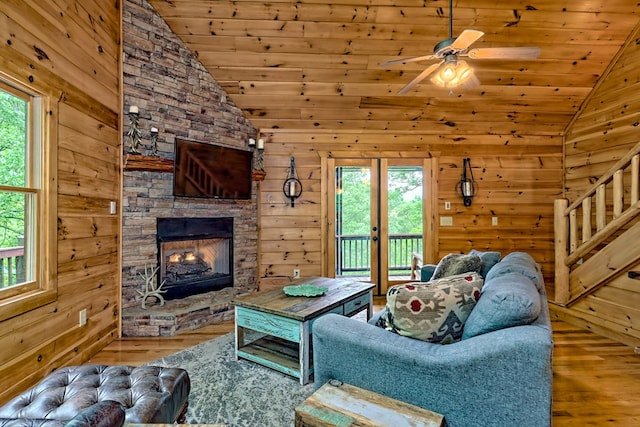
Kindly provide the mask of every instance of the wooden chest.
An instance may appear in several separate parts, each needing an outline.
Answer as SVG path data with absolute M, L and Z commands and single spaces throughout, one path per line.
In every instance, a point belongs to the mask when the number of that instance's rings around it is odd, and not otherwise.
M 351 426 L 400 427 L 443 427 L 445 418 L 439 414 L 393 399 L 334 380 L 332 380 L 320 388 L 295 408 L 295 427 L 347 427 Z

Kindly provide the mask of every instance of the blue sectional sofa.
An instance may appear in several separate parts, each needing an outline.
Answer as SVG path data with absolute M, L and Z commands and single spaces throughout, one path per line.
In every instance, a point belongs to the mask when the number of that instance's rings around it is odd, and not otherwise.
M 368 323 L 330 313 L 313 324 L 313 343 L 315 386 L 319 387 L 332 378 L 443 414 L 449 427 L 528 426 L 550 426 L 552 395 L 552 333 L 543 280 L 539 266 L 527 253 L 515 252 L 507 256 L 485 273 L 482 292 L 466 322 L 462 340 L 449 344 L 437 344 L 403 336 L 375 325 L 381 312 Z M 531 314 L 532 307 L 537 309 L 535 318 L 518 319 Z

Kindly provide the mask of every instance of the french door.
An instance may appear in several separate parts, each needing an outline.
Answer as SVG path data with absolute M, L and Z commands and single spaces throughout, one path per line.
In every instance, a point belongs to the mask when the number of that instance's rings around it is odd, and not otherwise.
M 332 158 L 323 163 L 323 175 L 326 179 L 326 206 L 323 210 L 326 226 L 323 235 L 323 245 L 326 249 L 323 270 L 324 274 L 330 277 L 349 277 L 377 284 L 378 295 L 385 294 L 389 286 L 408 281 L 411 273 L 411 260 L 414 253 L 429 260 L 434 251 L 432 237 L 428 231 L 432 230 L 433 192 L 433 159 L 381 158 L 358 159 L 342 158 Z

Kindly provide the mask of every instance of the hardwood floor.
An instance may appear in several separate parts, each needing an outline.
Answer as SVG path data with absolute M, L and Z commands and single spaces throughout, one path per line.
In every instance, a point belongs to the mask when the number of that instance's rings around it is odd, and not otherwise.
M 640 426 L 640 354 L 634 353 L 634 349 L 560 321 L 553 321 L 554 344 L 553 427 L 612 426 Z M 139 365 L 213 338 L 233 332 L 233 321 L 206 327 L 174 337 L 148 338 L 123 338 L 112 343 L 92 358 L 88 363 L 121 364 Z

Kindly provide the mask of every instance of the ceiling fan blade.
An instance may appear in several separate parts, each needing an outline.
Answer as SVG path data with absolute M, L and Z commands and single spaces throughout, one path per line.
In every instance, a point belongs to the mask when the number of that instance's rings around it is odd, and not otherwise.
M 539 47 L 503 47 L 501 48 L 479 48 L 470 50 L 466 55 L 471 58 L 478 59 L 537 59 L 541 51 Z
M 433 64 L 420 73 L 420 74 L 404 87 L 398 92 L 398 95 L 402 95 L 406 93 L 419 83 L 424 79 L 434 72 L 444 61 L 439 61 L 441 62 Z
M 408 63 L 434 59 L 437 58 L 433 55 L 424 55 L 426 56 L 421 56 L 411 57 L 394 60 L 386 61 L 379 65 L 384 67 L 384 66 Z
M 485 34 L 481 31 L 469 29 L 465 29 L 453 42 L 449 47 L 457 51 L 462 51 L 467 50 L 469 46 L 482 37 Z

